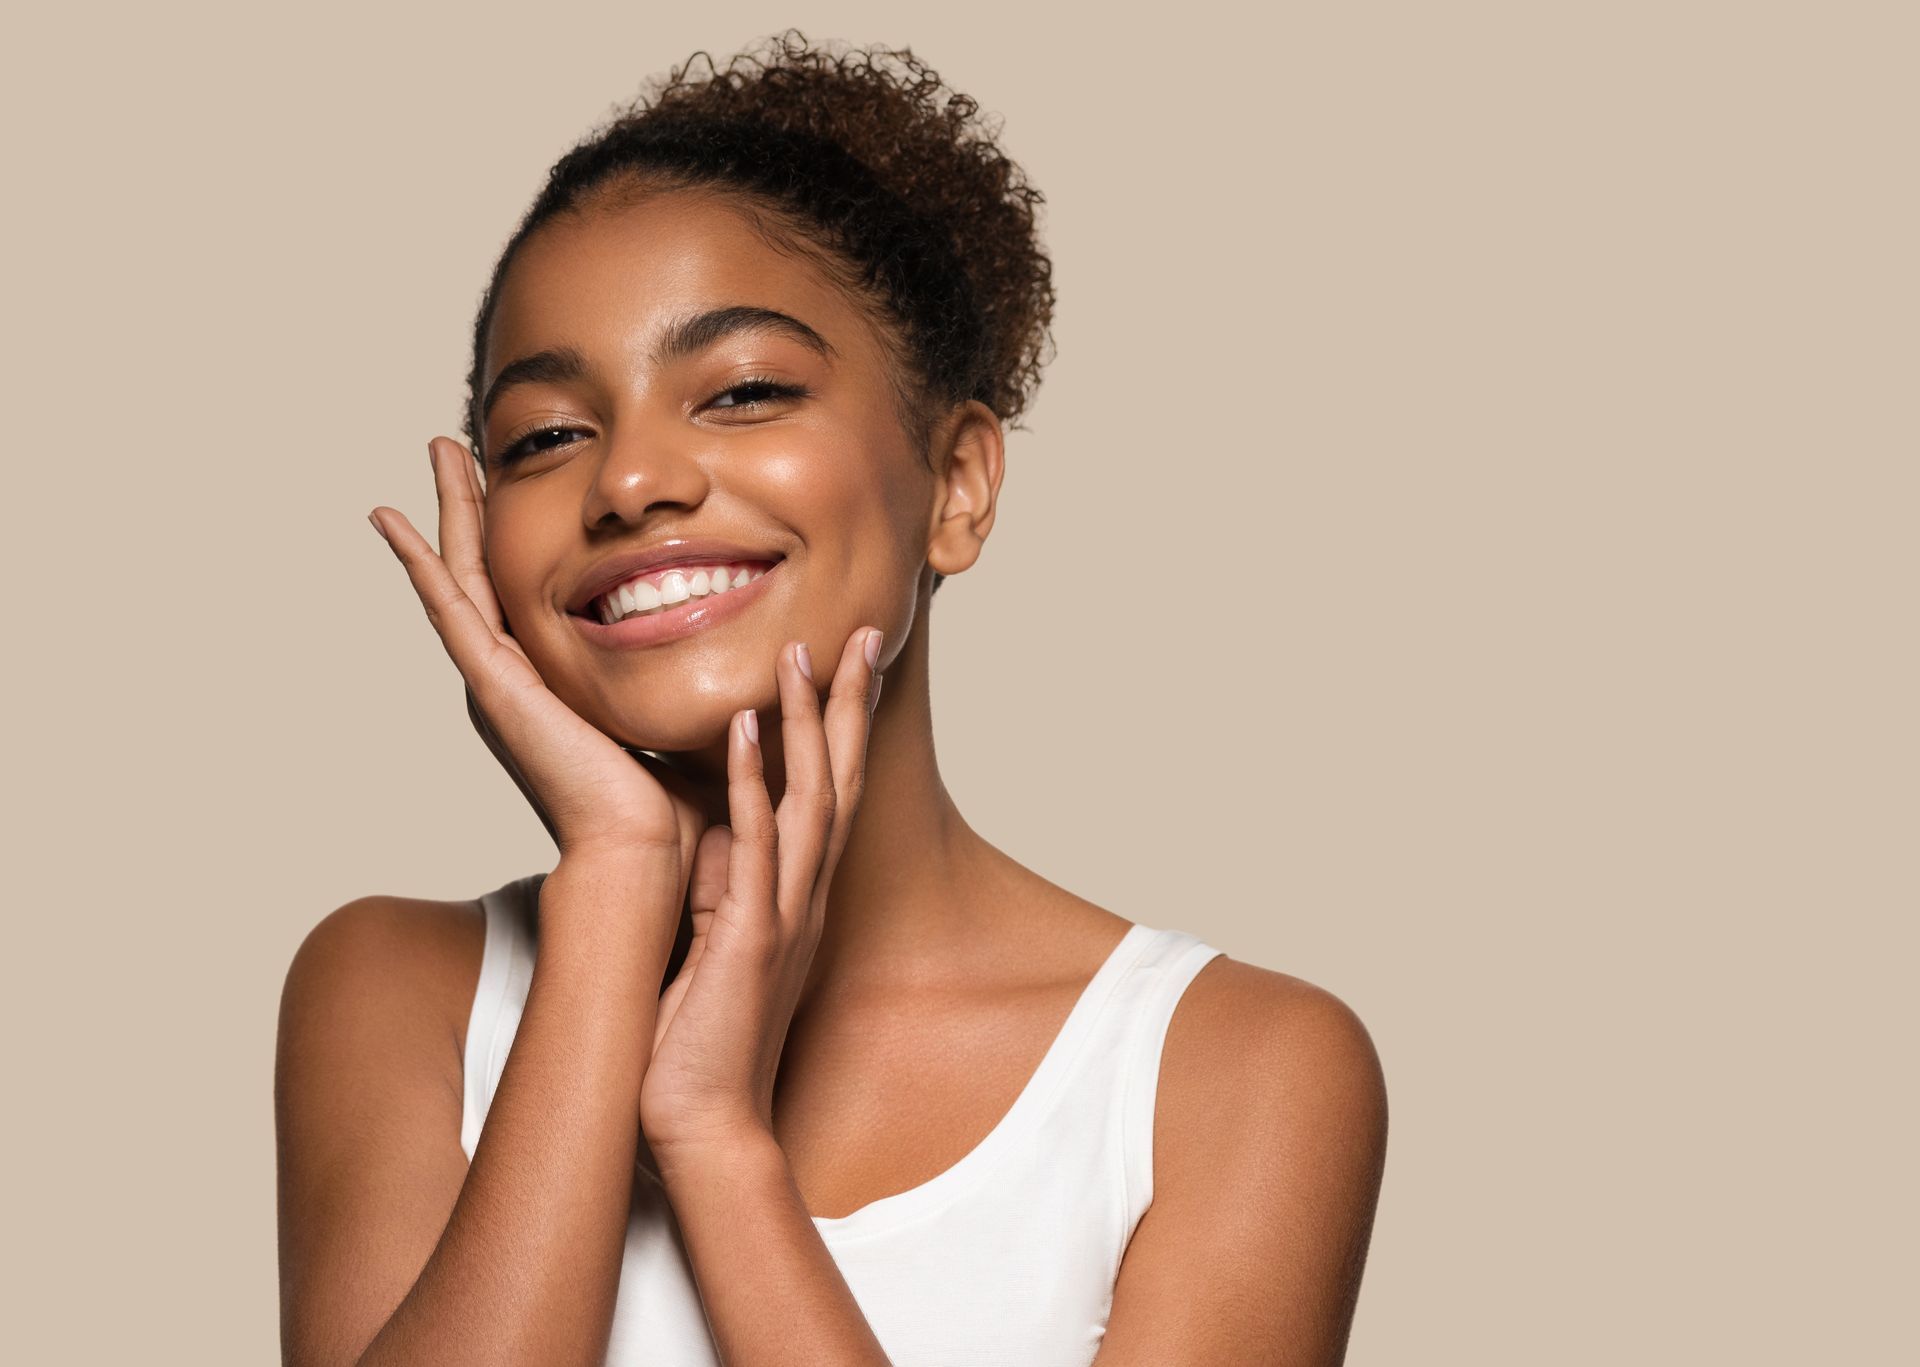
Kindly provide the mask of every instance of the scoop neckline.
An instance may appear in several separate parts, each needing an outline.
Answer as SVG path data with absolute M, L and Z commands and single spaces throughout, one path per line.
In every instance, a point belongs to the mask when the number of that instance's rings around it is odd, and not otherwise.
M 823 1239 L 832 1242 L 886 1232 L 939 1209 L 972 1188 L 1004 1154 L 1038 1123 L 1052 1100 L 1119 976 L 1131 965 L 1155 931 L 1135 922 L 1120 938 L 1083 989 L 1027 1083 L 988 1134 L 950 1167 L 912 1188 L 877 1198 L 840 1217 L 809 1216 Z

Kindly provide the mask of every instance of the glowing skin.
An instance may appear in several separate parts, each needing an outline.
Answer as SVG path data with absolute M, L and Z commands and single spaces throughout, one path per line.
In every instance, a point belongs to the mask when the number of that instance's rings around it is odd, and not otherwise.
M 902 430 L 882 335 L 859 306 L 801 256 L 775 249 L 721 199 L 676 192 L 543 225 L 507 275 L 483 363 L 489 386 L 509 364 L 553 347 L 577 351 L 581 374 L 509 387 L 485 422 L 487 574 L 520 647 L 558 698 L 576 713 L 541 735 L 581 738 L 580 718 L 624 744 L 665 753 L 725 820 L 728 724 L 736 708 L 760 709 L 759 750 L 737 731 L 736 762 L 764 753 L 768 805 L 746 805 L 752 868 L 773 869 L 763 814 L 782 797 L 781 725 L 795 728 L 795 770 L 820 772 L 810 703 L 861 626 L 885 631 L 861 797 L 823 907 L 805 903 L 807 934 L 780 939 L 780 964 L 808 963 L 802 983 L 755 966 L 748 932 L 710 933 L 684 997 L 658 997 L 674 1014 L 664 1037 L 652 1034 L 663 948 L 647 917 L 674 907 L 624 847 L 655 811 L 631 783 L 632 818 L 618 812 L 627 759 L 590 733 L 587 759 L 560 772 L 595 779 L 571 812 L 585 855 L 556 867 L 546 995 L 515 1038 L 525 1084 L 497 1098 L 488 1127 L 523 1158 L 461 1169 L 436 1145 L 448 1205 L 473 1184 L 490 1202 L 486 1220 L 413 1222 L 411 1243 L 452 1250 L 424 1276 L 410 1253 L 389 1280 L 427 1288 L 378 1361 L 412 1361 L 502 1260 L 496 1221 L 545 1254 L 529 1285 L 549 1326 L 571 1324 L 582 1360 L 608 1324 L 623 1228 L 602 1219 L 586 1241 L 542 1238 L 584 1208 L 589 1185 L 616 1194 L 603 1208 L 625 1217 L 637 1101 L 694 1268 L 721 1358 L 746 1365 L 808 1359 L 877 1366 L 886 1359 L 814 1223 L 932 1180 L 978 1147 L 1023 1090 L 1074 1002 L 1129 923 L 1026 870 L 967 826 L 941 781 L 934 755 L 926 673 L 931 576 L 966 570 L 991 527 L 1004 462 L 998 420 L 979 403 L 943 414 L 925 462 Z M 1343 1347 L 1385 1152 L 1385 1097 L 1372 1044 L 1348 1008 L 1310 984 L 1219 956 L 1194 979 L 1169 1026 L 1155 1111 L 1154 1200 L 1120 1263 L 1102 1354 L 1119 1362 L 1216 1363 L 1259 1344 L 1264 1358 L 1331 1363 Z M 634 620 L 616 646 L 567 616 L 594 589 L 630 575 L 632 552 L 682 536 L 706 541 L 695 558 L 777 559 L 766 577 L 717 598 L 710 623 Z M 652 359 L 677 320 L 736 306 L 780 310 L 827 340 L 828 356 L 775 330 L 726 335 L 672 361 Z M 688 904 L 718 927 L 733 865 L 713 856 L 694 865 Z M 334 1066 L 295 1071 L 360 1080 L 368 1055 L 340 1053 L 341 1032 L 309 1024 L 294 1054 L 335 1054 Z M 738 410 L 710 405 L 748 377 L 805 387 L 808 396 Z M 743 1124 L 737 1059 L 758 1057 L 771 1114 Z M 572 428 L 548 449 L 498 458 L 539 426 Z M 473 485 L 461 471 L 459 540 L 471 570 Z M 374 969 L 403 982 L 383 911 Z M 471 996 L 472 944 L 448 1016 L 457 1022 Z M 796 639 L 812 649 L 813 677 L 782 653 Z M 767 879 L 742 873 L 743 896 L 768 902 Z M 328 1023 L 337 1012 L 303 1004 L 288 1019 Z M 527 1161 L 549 1143 L 572 1146 L 562 1163 Z M 416 533 L 404 539 L 414 573 L 430 550 Z M 761 904 L 729 924 L 770 924 L 775 911 Z M 593 1100 L 625 1087 L 613 1114 Z M 389 1075 L 387 1096 L 418 1080 Z
M 939 775 L 929 708 L 927 610 L 934 572 L 957 576 L 976 562 L 992 524 L 1005 461 L 1000 422 L 982 403 L 962 403 L 935 423 L 930 461 L 919 455 L 901 424 L 885 340 L 868 312 L 806 258 L 771 246 L 726 197 L 675 190 L 548 222 L 525 242 L 502 283 L 483 362 L 483 394 L 516 358 L 567 345 L 583 353 L 586 379 L 507 386 L 484 421 L 481 450 L 489 469 L 484 515 L 489 571 L 508 625 L 549 688 L 580 716 L 625 746 L 660 752 L 709 795 L 709 819 L 726 821 L 726 723 L 737 708 L 758 708 L 769 790 L 777 803 L 785 787 L 775 658 L 787 640 L 805 640 L 816 660 L 835 660 L 851 632 L 869 624 L 886 632 L 878 667 L 885 682 L 868 739 L 865 797 L 831 885 L 831 908 L 788 1048 L 804 1051 L 811 1001 L 822 984 L 891 986 L 933 973 L 976 982 L 1012 943 L 1033 946 L 1037 917 L 1064 904 L 1079 914 L 1062 920 L 1097 945 L 1112 939 L 1114 919 L 1019 866 L 968 826 Z M 632 649 L 599 649 L 566 613 L 608 558 L 678 536 L 709 538 L 784 557 L 742 611 L 681 638 Z M 804 322 L 832 348 L 831 358 L 774 329 L 734 333 L 667 365 L 652 356 L 671 324 L 711 309 L 745 305 L 776 310 Z M 748 391 L 706 406 L 730 386 L 757 377 L 806 387 L 810 396 L 741 408 Z M 504 469 L 497 462 L 529 430 L 550 425 L 581 429 L 538 438 Z
M 866 313 L 811 265 L 771 247 L 742 216 L 717 197 L 679 192 L 547 223 L 526 242 L 504 281 L 485 355 L 488 382 L 511 360 L 549 347 L 572 346 L 588 360 L 587 379 L 506 387 L 483 427 L 488 484 L 485 513 L 490 569 L 511 629 L 551 689 L 585 718 L 626 746 L 688 753 L 684 760 L 718 773 L 727 717 L 744 706 L 778 717 L 772 661 L 783 640 L 801 639 L 827 658 L 863 623 L 884 628 L 889 659 L 908 640 L 931 581 L 930 549 L 959 563 L 954 546 L 931 547 L 943 490 L 900 426 L 880 339 Z M 750 610 L 678 639 L 635 651 L 597 649 L 565 612 L 585 576 L 609 555 L 679 536 L 708 536 L 786 558 Z M 766 307 L 802 320 L 834 348 L 832 359 L 771 328 L 737 332 L 660 368 L 649 357 L 670 323 L 706 310 L 739 305 Z M 810 396 L 750 403 L 756 392 L 722 393 L 749 377 L 806 387 Z M 503 470 L 497 460 L 526 431 L 551 424 L 580 430 L 540 436 Z

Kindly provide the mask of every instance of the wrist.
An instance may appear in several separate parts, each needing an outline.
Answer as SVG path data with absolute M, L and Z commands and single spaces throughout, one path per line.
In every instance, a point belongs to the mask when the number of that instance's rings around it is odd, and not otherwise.
M 677 856 L 659 846 L 581 846 L 563 852 L 542 887 L 567 886 L 594 894 L 628 899 L 663 897 L 677 892 L 681 882 L 681 862 Z
M 786 1155 L 772 1131 L 757 1123 L 745 1122 L 738 1125 L 705 1133 L 698 1137 L 669 1140 L 647 1139 L 662 1178 L 670 1188 L 677 1183 L 691 1185 L 713 1181 L 738 1182 L 786 1172 Z
M 540 884 L 539 909 L 543 927 L 552 927 L 564 934 L 576 927 L 591 928 L 596 938 L 604 934 L 671 948 L 679 925 L 683 893 L 677 869 L 655 855 L 602 852 L 577 852 L 564 855 Z
M 576 843 L 562 848 L 555 868 L 600 872 L 622 879 L 647 877 L 677 882 L 683 862 L 679 846 L 647 841 L 615 841 L 603 839 L 592 843 Z

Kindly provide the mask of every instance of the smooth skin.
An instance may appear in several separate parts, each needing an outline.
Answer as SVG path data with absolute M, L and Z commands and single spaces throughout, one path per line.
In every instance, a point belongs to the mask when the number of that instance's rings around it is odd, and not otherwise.
M 469 717 L 560 847 L 541 894 L 541 947 L 524 1015 L 471 1166 L 460 1148 L 463 1046 L 485 930 L 476 903 L 367 896 L 324 917 L 295 956 L 283 994 L 277 1075 L 284 1361 L 293 1364 L 600 1363 L 606 1350 L 639 1138 L 657 1157 L 724 1362 L 887 1362 L 810 1218 L 840 1215 L 933 1178 L 977 1145 L 1020 1093 L 1087 982 L 1131 924 L 1016 863 L 967 826 L 941 782 L 932 744 L 926 621 L 933 574 L 967 570 L 990 533 L 1005 466 L 999 420 L 978 402 L 945 413 L 924 460 L 899 422 L 884 326 L 813 262 L 770 245 L 725 196 L 681 191 L 620 199 L 542 227 L 509 271 L 487 344 L 488 379 L 515 357 L 567 344 L 588 363 L 578 379 L 508 386 L 486 419 L 484 486 L 459 441 L 432 442 L 440 552 L 391 507 L 374 514 L 467 686 Z M 1311 983 L 1219 956 L 1194 977 L 1169 1025 L 1154 1123 L 1155 1198 L 1126 1251 L 1097 1365 L 1337 1364 L 1343 1357 L 1384 1165 L 1387 1109 L 1377 1053 L 1353 1012 Z M 609 554 L 679 536 L 714 536 L 785 556 L 759 603 L 686 639 L 618 653 L 590 645 L 564 608 L 583 575 Z M 671 360 L 656 353 L 672 322 L 736 304 L 780 310 L 818 332 L 827 355 L 767 327 L 730 332 Z M 805 386 L 803 398 L 737 387 L 754 377 Z

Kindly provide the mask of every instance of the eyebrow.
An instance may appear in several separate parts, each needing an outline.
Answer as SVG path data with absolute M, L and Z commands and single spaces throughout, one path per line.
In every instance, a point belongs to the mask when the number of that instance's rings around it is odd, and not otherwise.
M 785 335 L 830 361 L 839 354 L 814 328 L 791 315 L 765 307 L 736 305 L 711 309 L 675 320 L 667 327 L 650 357 L 657 367 L 693 355 L 734 334 L 746 331 L 767 331 Z M 582 379 L 589 369 L 585 356 L 575 347 L 562 345 L 522 356 L 504 366 L 492 381 L 483 400 L 481 415 L 484 422 L 503 393 L 514 385 L 531 383 L 558 384 Z

